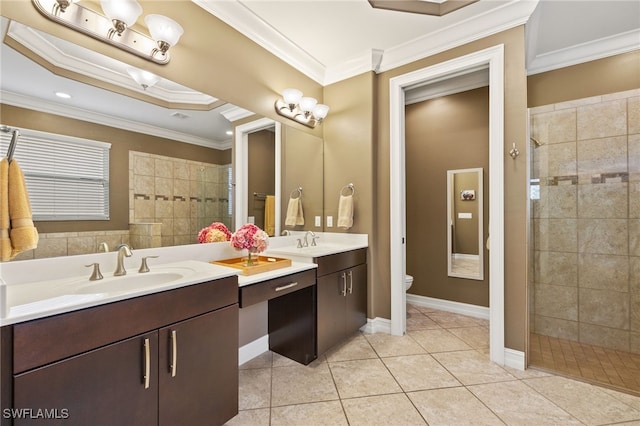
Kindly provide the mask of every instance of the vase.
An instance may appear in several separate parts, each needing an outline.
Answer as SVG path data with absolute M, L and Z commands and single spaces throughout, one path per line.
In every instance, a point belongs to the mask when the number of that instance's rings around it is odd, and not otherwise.
M 256 266 L 258 263 L 259 258 L 259 254 L 257 252 L 249 250 L 248 253 L 244 266 Z

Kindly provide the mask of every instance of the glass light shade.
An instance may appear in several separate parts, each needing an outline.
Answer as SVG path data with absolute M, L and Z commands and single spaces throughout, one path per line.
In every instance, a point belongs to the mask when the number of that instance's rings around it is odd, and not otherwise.
M 145 17 L 145 22 L 147 25 L 152 38 L 158 42 L 165 42 L 171 46 L 175 46 L 184 32 L 182 26 L 175 21 L 162 15 L 154 14 L 150 14 Z
M 304 94 L 300 91 L 296 89 L 291 88 L 287 88 L 282 91 L 282 93 L 283 99 L 286 104 L 293 105 L 298 104 L 303 95 Z
M 124 22 L 127 27 L 132 26 L 137 20 L 142 13 L 142 8 L 136 0 L 101 0 L 101 6 L 104 12 L 110 19 Z
M 153 86 L 160 81 L 160 77 L 152 73 L 147 71 L 134 68 L 127 68 L 127 71 L 134 81 L 140 85 L 145 89 Z
M 310 97 L 304 97 L 302 98 L 301 98 L 299 103 L 300 107 L 301 110 L 305 112 L 311 112 L 316 105 L 318 101 L 314 98 Z
M 324 119 L 327 115 L 329 110 L 329 106 L 322 104 L 316 104 L 314 108 L 313 109 L 313 114 L 316 119 L 320 120 Z

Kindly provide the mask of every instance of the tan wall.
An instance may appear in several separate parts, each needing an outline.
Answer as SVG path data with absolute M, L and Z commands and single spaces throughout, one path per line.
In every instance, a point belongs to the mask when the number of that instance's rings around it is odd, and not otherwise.
M 407 240 L 406 251 L 407 273 L 414 277 L 411 293 L 424 296 L 488 307 L 489 299 L 489 282 L 487 272 L 483 281 L 465 279 L 447 276 L 447 170 L 483 167 L 485 183 L 484 230 L 488 228 L 488 190 L 489 136 L 488 132 L 489 116 L 488 88 L 486 87 L 406 106 L 406 157 L 405 164 L 406 176 Z M 470 211 L 467 206 L 478 201 L 459 202 L 459 191 L 454 191 L 454 200 Z M 470 238 L 478 254 L 478 227 Z M 488 256 L 485 256 L 485 271 L 488 271 Z M 467 184 L 464 189 L 474 189 Z
M 129 228 L 129 151 L 137 151 L 190 160 L 219 164 L 227 164 L 231 162 L 231 149 L 223 151 L 124 130 L 21 108 L 0 104 L 0 115 L 2 124 L 23 128 L 66 135 L 111 143 L 110 160 L 110 221 L 92 221 L 36 222 L 39 233 L 92 231 L 97 230 L 120 230 Z M 15 152 L 20 152 L 18 146 Z
M 629 53 L 623 54 L 530 76 L 527 80 L 528 106 L 533 107 L 571 100 L 623 91 L 640 87 L 640 50 Z
M 324 197 L 325 215 L 333 215 L 334 227 L 324 227 L 326 232 L 346 232 L 336 226 L 340 193 L 342 188 L 350 183 L 354 183 L 354 212 L 353 227 L 346 231 L 352 233 L 363 233 L 369 235 L 368 265 L 368 318 L 377 317 L 375 306 L 380 304 L 376 298 L 389 301 L 389 292 L 372 286 L 380 272 L 388 265 L 388 258 L 372 261 L 379 246 L 374 224 L 376 220 L 375 209 L 378 193 L 375 176 L 375 129 L 373 118 L 375 114 L 376 90 L 375 82 L 378 77 L 373 73 L 366 73 L 325 87 L 325 101 L 331 108 L 330 115 L 323 124 L 324 130 Z
M 281 206 L 281 229 L 308 230 L 321 231 L 323 227 L 314 227 L 314 216 L 323 216 L 323 193 L 324 189 L 323 170 L 323 139 L 288 126 L 282 126 L 282 156 L 281 171 L 282 183 Z M 285 226 L 286 214 L 289 201 L 293 193 L 294 197 L 298 196 L 296 191 L 298 187 L 302 187 L 302 198 L 303 212 L 305 223 L 296 227 Z
M 322 86 L 276 57 L 191 1 L 177 0 L 142 0 L 143 16 L 154 13 L 170 16 L 184 27 L 185 31 L 178 44 L 170 49 L 171 61 L 165 65 L 158 65 L 55 23 L 42 16 L 28 0 L 16 1 L 2 1 L 1 15 L 104 54 L 129 64 L 152 72 L 158 75 L 254 112 L 259 115 L 279 120 L 283 118 L 275 113 L 274 102 L 284 88 L 296 87 L 307 96 L 312 96 L 322 102 Z M 291 125 L 320 136 L 322 132 L 321 128 L 313 130 L 289 120 L 284 119 Z M 138 24 L 138 29 L 148 34 L 147 30 Z M 144 22 L 142 16 L 138 22 Z
M 390 318 L 389 218 L 390 214 L 389 203 L 389 131 L 389 80 L 394 77 L 500 44 L 504 44 L 505 70 L 505 113 L 504 117 L 505 169 L 504 179 L 505 185 L 504 199 L 505 207 L 505 319 L 505 346 L 517 350 L 524 350 L 527 329 L 526 320 L 526 272 L 527 258 L 526 223 L 527 211 L 526 152 L 521 148 L 522 155 L 514 161 L 506 154 L 514 141 L 524 147 L 526 135 L 526 79 L 524 49 L 524 27 L 520 26 L 377 75 L 377 113 L 374 120 L 377 124 L 376 173 L 376 195 L 375 212 L 370 215 L 375 218 L 375 228 L 371 240 L 375 246 L 373 255 L 377 270 L 375 275 L 371 277 L 370 288 L 375 295 L 369 317 Z

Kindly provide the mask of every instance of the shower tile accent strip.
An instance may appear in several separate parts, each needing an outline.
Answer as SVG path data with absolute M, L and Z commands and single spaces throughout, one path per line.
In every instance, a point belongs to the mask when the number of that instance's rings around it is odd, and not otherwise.
M 625 172 L 621 173 L 608 173 L 596 174 L 592 175 L 591 180 L 591 184 L 610 183 L 619 183 L 623 182 L 624 183 L 629 182 L 629 173 Z
M 530 151 L 531 179 L 531 267 L 529 275 L 531 333 L 640 355 L 640 240 L 640 89 L 628 91 L 538 107 L 531 109 L 531 136 L 544 144 Z

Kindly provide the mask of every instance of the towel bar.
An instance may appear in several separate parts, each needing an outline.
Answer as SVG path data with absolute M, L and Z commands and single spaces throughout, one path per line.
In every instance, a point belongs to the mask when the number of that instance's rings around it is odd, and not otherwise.
M 302 194 L 302 187 L 299 187 L 295 189 L 290 193 L 290 198 L 300 198 Z M 294 196 L 297 195 L 297 197 Z
M 355 193 L 355 188 L 353 183 L 349 183 L 349 184 L 342 187 L 340 191 L 340 195 L 345 196 L 351 195 L 352 197 Z M 344 191 L 346 190 L 350 190 L 351 192 L 351 194 L 345 194 Z

